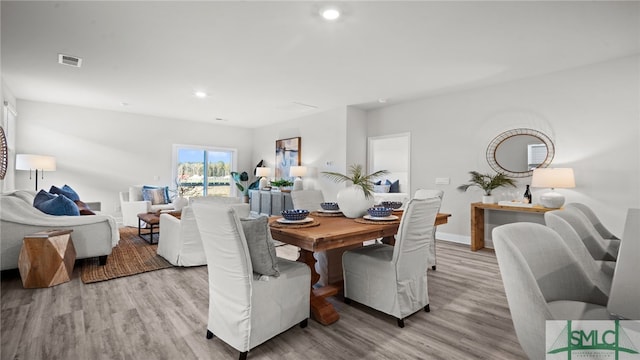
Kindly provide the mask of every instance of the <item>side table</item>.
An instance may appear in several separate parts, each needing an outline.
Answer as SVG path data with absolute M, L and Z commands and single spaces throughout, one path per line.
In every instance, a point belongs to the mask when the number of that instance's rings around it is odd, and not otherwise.
M 19 270 L 24 288 L 34 288 L 49 287 L 70 281 L 76 256 L 76 252 L 70 235 L 73 230 L 50 230 L 35 233 L 24 237 L 18 263 Z

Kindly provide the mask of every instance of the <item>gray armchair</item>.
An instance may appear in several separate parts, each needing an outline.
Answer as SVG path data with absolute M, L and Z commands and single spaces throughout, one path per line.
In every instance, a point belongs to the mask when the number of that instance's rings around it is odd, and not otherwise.
M 255 274 L 244 231 L 236 211 L 231 205 L 212 202 L 200 202 L 192 205 L 196 221 L 202 240 L 207 261 L 209 282 L 209 306 L 207 332 L 207 339 L 216 336 L 240 352 L 240 359 L 246 359 L 248 351 L 297 324 L 305 327 L 309 316 L 310 302 L 310 271 L 307 265 L 302 263 L 278 258 L 279 277 L 269 276 L 266 282 L 262 275 Z
M 563 218 L 571 225 L 582 241 L 594 259 L 608 261 L 616 261 L 620 244 L 619 240 L 604 239 L 584 214 L 579 210 L 573 207 L 566 207 L 564 210 Z
M 575 208 L 581 212 L 587 217 L 594 227 L 602 237 L 602 238 L 610 240 L 619 240 L 619 238 L 609 231 L 602 223 L 598 217 L 592 209 L 585 204 L 581 203 L 570 203 L 565 205 L 566 208 Z
M 440 190 L 430 189 L 418 189 L 415 193 L 414 197 L 420 199 L 424 199 L 434 197 L 438 197 L 442 203 L 444 191 Z M 429 245 L 429 249 L 430 251 L 428 257 L 428 263 L 432 270 L 436 270 L 437 261 L 436 256 L 436 238 L 435 236 L 436 232 L 436 228 L 434 225 L 433 230 L 433 239 Z M 438 208 L 438 212 L 441 210 Z
M 523 349 L 530 359 L 545 359 L 545 320 L 600 320 L 611 319 L 607 307 L 607 294 L 591 280 L 578 260 L 555 231 L 541 224 L 522 222 L 495 227 L 492 234 L 496 255 L 517 337 Z
M 395 317 L 399 327 L 404 327 L 404 318 L 422 309 L 430 311 L 429 304 L 427 276 L 429 245 L 432 241 L 434 223 L 441 202 L 437 197 L 427 199 L 413 199 L 409 201 L 402 216 L 394 246 L 383 244 L 375 244 L 348 251 L 343 256 L 344 288 L 345 303 L 353 300 Z

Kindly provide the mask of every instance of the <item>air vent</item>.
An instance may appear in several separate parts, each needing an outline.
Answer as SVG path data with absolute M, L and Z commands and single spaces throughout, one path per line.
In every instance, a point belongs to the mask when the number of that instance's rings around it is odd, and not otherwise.
M 58 54 L 58 63 L 61 64 L 76 67 L 78 68 L 81 67 L 82 62 L 81 58 L 69 55 L 62 54 Z

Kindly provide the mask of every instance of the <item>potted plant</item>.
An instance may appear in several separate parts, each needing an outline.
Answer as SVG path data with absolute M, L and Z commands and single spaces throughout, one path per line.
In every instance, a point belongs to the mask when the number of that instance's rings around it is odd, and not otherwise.
M 337 195 L 337 201 L 340 209 L 346 217 L 353 218 L 361 217 L 367 213 L 367 209 L 374 204 L 373 193 L 373 180 L 381 176 L 390 173 L 386 170 L 382 170 L 366 175 L 363 172 L 362 166 L 358 164 L 350 165 L 350 167 L 347 175 L 335 172 L 323 172 L 323 175 L 337 183 L 346 182 L 351 182 L 351 186 L 339 191 Z
M 249 202 L 248 192 L 249 188 L 248 183 L 249 178 L 248 174 L 245 170 L 241 173 L 235 172 L 231 172 L 231 175 L 238 190 L 240 190 L 243 195 L 244 202 L 247 203 Z
M 294 183 L 290 181 L 285 179 L 280 179 L 278 180 L 274 180 L 270 181 L 270 183 L 272 187 L 272 189 L 278 189 L 282 191 L 286 192 L 286 187 L 291 187 Z
M 496 173 L 495 175 L 487 174 L 482 174 L 476 171 L 470 171 L 471 178 L 468 184 L 459 185 L 457 189 L 461 191 L 466 191 L 469 187 L 476 186 L 484 190 L 483 203 L 495 203 L 494 199 L 492 195 L 492 191 L 497 188 L 505 186 L 510 186 L 515 187 L 516 185 L 513 179 L 509 178 L 504 173 Z

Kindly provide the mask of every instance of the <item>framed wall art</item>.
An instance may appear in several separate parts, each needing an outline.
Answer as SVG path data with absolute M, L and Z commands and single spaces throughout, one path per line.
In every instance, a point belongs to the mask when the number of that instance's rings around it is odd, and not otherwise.
M 301 137 L 296 137 L 284 139 L 276 140 L 276 146 L 275 153 L 276 151 L 275 166 L 275 179 L 290 178 L 289 171 L 291 166 L 299 166 L 301 163 Z

